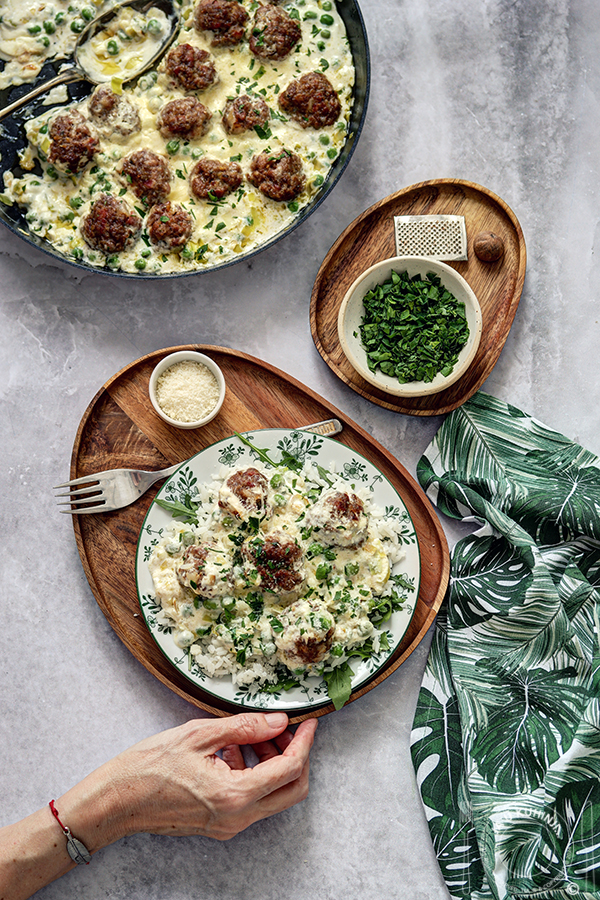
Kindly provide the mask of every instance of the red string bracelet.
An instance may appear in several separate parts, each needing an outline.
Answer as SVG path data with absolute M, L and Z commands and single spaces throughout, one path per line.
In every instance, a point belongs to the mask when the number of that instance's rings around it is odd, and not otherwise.
M 51 800 L 49 804 L 52 814 L 53 814 L 67 839 L 67 850 L 72 860 L 78 865 L 89 864 L 91 860 L 91 855 L 83 843 L 72 836 L 69 828 L 63 824 L 59 817 L 58 813 L 55 806 L 55 801 Z

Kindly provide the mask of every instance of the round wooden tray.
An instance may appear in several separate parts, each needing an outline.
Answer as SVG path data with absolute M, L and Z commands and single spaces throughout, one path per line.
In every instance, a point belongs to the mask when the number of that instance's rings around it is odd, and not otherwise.
M 510 331 L 523 288 L 526 266 L 526 248 L 519 221 L 505 202 L 488 190 L 471 182 L 451 179 L 439 179 L 413 185 L 387 197 L 368 209 L 349 225 L 334 244 L 323 261 L 313 287 L 310 312 L 311 332 L 317 349 L 332 371 L 355 391 L 378 405 L 401 413 L 422 416 L 444 414 L 458 407 L 479 389 L 495 365 Z M 467 372 L 446 390 L 425 397 L 407 398 L 394 397 L 369 384 L 353 368 L 344 355 L 338 340 L 337 323 L 339 309 L 346 292 L 357 277 L 374 263 L 395 256 L 394 215 L 460 215 L 465 217 L 469 259 L 463 262 L 449 262 L 467 281 L 477 296 L 482 309 L 483 329 L 481 341 L 475 359 Z M 472 240 L 481 231 L 492 231 L 502 236 L 505 244 L 504 257 L 496 263 L 482 263 L 472 251 Z
M 389 676 L 413 651 L 431 626 L 443 598 L 449 578 L 449 555 L 445 534 L 425 494 L 395 457 L 345 415 L 314 392 L 280 370 L 246 354 L 229 349 L 203 345 L 188 345 L 157 350 L 133 362 L 110 379 L 92 400 L 81 421 L 73 447 L 70 478 L 76 478 L 106 469 L 123 467 L 157 469 L 183 461 L 218 440 L 237 432 L 274 427 L 294 428 L 336 416 L 344 427 L 337 440 L 367 456 L 386 476 L 402 496 L 416 527 L 421 559 L 421 582 L 418 602 L 409 629 L 386 668 L 350 696 L 353 701 Z M 222 717 L 240 711 L 239 706 L 219 701 L 194 685 L 167 661 L 155 643 L 141 616 L 135 581 L 135 560 L 138 536 L 151 501 L 160 485 L 156 485 L 134 504 L 116 512 L 72 517 L 75 535 L 83 567 L 94 596 L 113 629 L 135 657 L 164 684 L 192 704 Z M 223 371 L 228 386 L 224 404 L 217 418 L 201 429 L 187 431 L 170 427 L 157 416 L 148 398 L 148 382 L 153 368 L 163 356 L 180 349 L 196 349 L 212 357 Z M 332 712 L 333 704 L 317 710 L 302 710 L 290 717 L 292 722 Z

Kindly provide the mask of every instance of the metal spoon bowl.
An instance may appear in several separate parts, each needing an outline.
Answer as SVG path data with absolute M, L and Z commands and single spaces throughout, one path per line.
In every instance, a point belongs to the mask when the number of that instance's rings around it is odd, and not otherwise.
M 165 15 L 170 25 L 169 31 L 158 45 L 155 53 L 138 68 L 126 72 L 119 76 L 122 83 L 126 83 L 136 78 L 151 67 L 170 45 L 174 40 L 179 30 L 180 21 L 173 0 L 126 0 L 126 2 L 120 3 L 93 19 L 80 33 L 73 54 L 73 62 L 68 64 L 53 78 L 38 85 L 26 94 L 4 108 L 0 112 L 0 121 L 37 97 L 60 85 L 86 80 L 94 84 L 106 83 L 110 78 L 99 78 L 97 73 L 85 67 L 83 49 L 96 33 L 106 27 L 119 13 L 124 8 L 129 7 L 142 14 L 153 8 L 161 10 Z

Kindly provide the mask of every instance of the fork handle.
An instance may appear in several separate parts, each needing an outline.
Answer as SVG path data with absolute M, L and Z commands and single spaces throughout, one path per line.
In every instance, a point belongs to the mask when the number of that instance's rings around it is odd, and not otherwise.
M 185 461 L 161 470 L 155 471 L 130 470 L 134 484 L 144 485 L 144 491 L 158 480 L 168 477 L 176 472 Z M 329 435 L 337 434 L 341 432 L 342 426 L 338 419 L 330 419 L 324 421 L 300 427 L 297 430 Z
M 136 487 L 138 486 L 145 491 L 154 483 L 175 473 L 180 467 L 181 463 L 179 463 L 161 470 L 153 471 L 130 470 L 132 482 Z

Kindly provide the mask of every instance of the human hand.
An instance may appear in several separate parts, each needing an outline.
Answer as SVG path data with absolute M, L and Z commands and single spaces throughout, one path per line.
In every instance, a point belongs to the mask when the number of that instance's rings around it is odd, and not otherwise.
M 302 722 L 293 735 L 287 728 L 288 719 L 285 714 L 246 713 L 225 719 L 196 719 L 140 742 L 97 769 L 55 801 L 61 818 L 92 853 L 122 837 L 139 831 L 173 835 L 203 835 L 225 841 L 258 820 L 285 809 L 308 796 L 309 754 L 317 724 L 315 719 Z M 0 828 L 0 896 L 23 900 L 75 866 L 67 852 L 67 841 L 56 839 L 60 829 L 48 805 L 17 823 Z M 254 767 L 246 767 L 240 747 L 252 746 L 259 760 Z
M 88 778 L 101 777 L 105 786 L 105 800 L 109 805 L 106 821 L 111 831 L 101 843 L 109 843 L 125 835 L 141 831 L 159 834 L 182 835 L 198 834 L 224 840 L 231 838 L 254 822 L 287 808 L 306 798 L 308 791 L 309 755 L 317 723 L 315 718 L 302 722 L 293 735 L 287 728 L 288 718 L 284 713 L 244 713 L 233 717 L 218 719 L 197 719 L 144 740 L 125 751 Z M 251 746 L 259 759 L 254 767 L 246 767 L 241 749 L 245 745 Z

